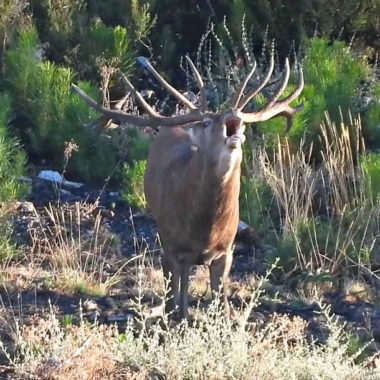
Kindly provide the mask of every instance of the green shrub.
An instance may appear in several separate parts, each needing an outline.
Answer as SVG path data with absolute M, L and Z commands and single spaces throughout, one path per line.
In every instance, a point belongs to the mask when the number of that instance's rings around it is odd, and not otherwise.
M 367 97 L 371 102 L 367 110 L 365 111 L 363 120 L 365 127 L 364 131 L 364 135 L 368 144 L 372 148 L 380 149 L 380 83 L 374 83 L 373 88 L 370 94 L 366 94 Z
M 0 265 L 17 255 L 18 251 L 11 239 L 11 229 L 8 221 L 10 208 L 12 202 L 21 198 L 26 193 L 26 187 L 20 184 L 20 176 L 24 175 L 25 169 L 26 158 L 17 140 L 16 140 L 9 135 L 8 126 L 11 108 L 11 101 L 9 96 L 0 92 Z
M 20 182 L 19 178 L 24 174 L 25 170 L 26 157 L 17 140 L 16 140 L 9 135 L 8 125 L 11 107 L 11 101 L 9 96 L 3 93 L 0 93 L 0 201 L 1 209 L 5 209 L 9 203 L 21 198 L 25 194 L 26 188 Z M 2 212 L 0 212 L 0 217 L 2 216 Z
M 361 166 L 363 171 L 364 177 L 366 196 L 374 202 L 380 199 L 380 154 L 376 153 L 369 153 L 362 156 Z
M 13 38 L 15 34 L 23 15 L 23 10 L 28 6 L 27 0 L 2 0 L 0 3 L 0 42 L 1 40 L 0 49 L 0 69 L 3 70 L 3 56 L 5 52 L 5 49 Z
M 146 165 L 146 160 L 148 156 L 149 147 L 151 143 L 152 139 L 141 134 L 137 128 L 128 128 L 125 132 L 124 138 L 126 141 L 125 145 L 126 147 L 126 162 L 123 167 L 122 172 L 122 196 L 131 206 L 142 209 L 146 209 L 146 203 L 143 186 L 143 182 Z
M 48 61 L 43 61 L 39 55 L 40 50 L 37 34 L 35 28 L 28 28 L 20 31 L 18 42 L 16 46 L 8 52 L 6 59 L 7 69 L 7 85 L 14 97 L 14 104 L 16 109 L 25 119 L 23 130 L 32 153 L 51 159 L 61 169 L 64 157 L 64 148 L 65 142 L 73 140 L 79 147 L 79 151 L 73 154 L 68 166 L 68 173 L 84 179 L 102 179 L 109 175 L 118 161 L 118 153 L 110 140 L 101 138 L 96 132 L 86 128 L 85 125 L 95 118 L 96 113 L 75 94 L 71 90 L 71 84 L 73 80 L 73 74 L 70 69 L 56 66 Z M 99 97 L 93 87 L 85 83 L 79 85 L 95 98 Z
M 80 59 L 91 66 L 97 68 L 98 72 L 102 66 L 107 66 L 121 69 L 125 75 L 129 75 L 134 61 L 134 52 L 126 29 L 120 26 L 112 27 L 108 27 L 100 21 L 96 21 L 89 27 L 88 34 L 84 37 L 87 41 L 83 41 L 82 48 L 80 55 Z
M 278 214 L 273 195 L 269 185 L 261 180 L 254 177 L 250 177 L 243 175 L 241 179 L 240 204 L 240 219 L 244 221 L 254 228 L 256 235 L 260 238 L 273 237 L 271 233 L 276 227 L 278 220 Z
M 123 198 L 127 201 L 129 205 L 141 209 L 146 209 L 146 201 L 144 193 L 143 183 L 144 179 L 144 175 L 146 168 L 146 160 L 139 160 L 131 164 L 125 164 L 123 170 L 123 190 L 122 194 Z
M 318 143 L 319 126 L 324 119 L 325 111 L 329 114 L 331 121 L 339 124 L 342 120 L 342 115 L 346 120 L 349 109 L 355 114 L 356 110 L 356 103 L 361 95 L 360 91 L 361 83 L 369 79 L 372 70 L 364 58 L 357 57 L 344 42 L 336 41 L 330 44 L 326 39 L 314 38 L 307 42 L 304 65 L 305 87 L 301 95 L 294 104 L 304 102 L 304 110 L 295 116 L 290 134 L 290 140 L 296 143 L 304 136 L 308 142 Z M 274 136 L 278 133 L 283 135 L 285 131 L 285 121 L 274 119 L 260 125 L 261 130 Z M 287 91 L 291 90 L 290 86 Z
M 152 141 L 152 138 L 143 135 L 138 128 L 133 127 L 129 128 L 125 131 L 124 139 L 126 140 L 125 144 L 125 148 L 127 155 L 127 159 L 131 164 L 135 160 L 146 160 L 148 156 L 149 150 L 150 145 Z

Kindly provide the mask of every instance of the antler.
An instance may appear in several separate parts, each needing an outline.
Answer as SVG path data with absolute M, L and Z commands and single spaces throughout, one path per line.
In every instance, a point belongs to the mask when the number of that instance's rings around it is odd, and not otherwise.
M 302 68 L 299 69 L 299 82 L 298 86 L 294 92 L 282 100 L 278 100 L 285 90 L 289 80 L 290 72 L 289 60 L 286 58 L 285 65 L 284 77 L 282 84 L 273 96 L 260 110 L 248 113 L 241 112 L 244 122 L 256 122 L 265 121 L 277 116 L 284 116 L 287 120 L 287 130 L 290 130 L 292 116 L 303 108 L 303 104 L 296 107 L 291 107 L 289 104 L 301 94 L 304 86 L 304 80 Z M 268 82 L 272 74 L 274 66 L 274 58 L 272 54 L 268 71 L 265 77 L 262 81 L 256 88 L 246 95 L 242 97 L 245 88 L 256 67 L 256 63 L 240 88 L 236 93 L 231 107 L 236 107 L 240 112 L 248 103 L 248 102 L 262 90 Z
M 140 60 L 144 65 L 154 76 L 163 87 L 178 100 L 184 104 L 190 110 L 187 114 L 168 117 L 160 114 L 153 109 L 145 100 L 123 73 L 119 70 L 119 74 L 129 91 L 133 94 L 136 99 L 149 115 L 149 118 L 140 116 L 132 115 L 117 109 L 112 110 L 104 107 L 89 96 L 75 84 L 72 84 L 72 88 L 79 94 L 88 105 L 112 120 L 122 123 L 127 123 L 138 126 L 147 126 L 155 128 L 159 126 L 172 127 L 200 121 L 203 119 L 206 108 L 206 101 L 203 82 L 201 77 L 194 64 L 189 57 L 186 57 L 189 63 L 200 90 L 201 96 L 201 109 L 198 108 L 177 90 L 173 87 L 157 72 L 146 58 L 140 57 Z

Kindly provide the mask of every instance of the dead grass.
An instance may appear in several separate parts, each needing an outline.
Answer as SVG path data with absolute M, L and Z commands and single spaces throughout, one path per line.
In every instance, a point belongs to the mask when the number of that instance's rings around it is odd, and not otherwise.
M 363 169 L 360 164 L 360 156 L 365 150 L 360 119 L 351 120 L 349 125 L 332 123 L 326 114 L 326 121 L 321 126 L 321 163 L 316 166 L 312 160 L 314 147 L 305 147 L 302 141 L 295 151 L 287 140 L 279 141 L 271 158 L 265 149 L 259 149 L 256 153 L 259 165 L 257 174 L 270 186 L 280 215 L 280 233 L 277 238 L 283 241 L 290 240 L 295 245 L 297 268 L 313 272 L 323 270 L 333 273 L 349 270 L 359 272 L 373 273 L 371 267 L 371 259 L 372 253 L 379 242 L 380 218 L 380 202 L 375 202 L 366 193 Z
M 67 293 L 77 292 L 95 296 L 104 296 L 109 289 L 117 283 L 119 273 L 126 264 L 124 261 L 117 271 L 110 270 L 110 257 L 118 253 L 118 248 L 112 235 L 103 228 L 101 213 L 96 211 L 96 204 L 92 209 L 91 205 L 76 203 L 73 208 L 65 208 L 65 206 L 59 206 L 54 209 L 51 205 L 42 213 L 35 212 L 36 219 L 35 228 L 31 229 L 33 262 L 34 266 L 48 265 L 49 270 L 48 285 Z M 95 217 L 88 217 L 96 212 Z
M 182 379 L 322 379 L 377 379 L 380 375 L 380 360 L 374 356 L 362 361 L 356 361 L 362 351 L 350 352 L 349 337 L 326 306 L 322 306 L 322 313 L 325 318 L 325 327 L 329 332 L 329 336 L 323 345 L 307 338 L 307 322 L 301 318 L 274 314 L 266 324 L 249 321 L 253 303 L 235 311 L 234 319 L 226 321 L 218 304 L 214 303 L 205 311 L 197 310 L 191 325 L 185 322 L 173 325 L 165 315 L 157 322 L 147 323 L 146 317 L 139 316 L 134 323 L 129 324 L 121 334 L 115 326 L 91 325 L 82 320 L 78 325 L 63 325 L 52 307 L 45 315 L 36 316 L 25 325 L 18 322 L 13 325 L 14 347 L 10 351 L 4 343 L 0 345 L 7 356 L 16 376 L 23 378 L 58 379 L 115 379 L 120 378 L 149 379 L 153 378 Z M 263 281 L 256 289 L 251 288 L 251 299 L 256 301 L 262 292 Z

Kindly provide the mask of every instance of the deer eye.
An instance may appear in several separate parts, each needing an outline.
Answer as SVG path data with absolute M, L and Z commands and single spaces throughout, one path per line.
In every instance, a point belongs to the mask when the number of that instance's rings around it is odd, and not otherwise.
M 211 126 L 212 122 L 212 120 L 208 118 L 203 120 L 201 125 L 202 125 L 203 128 L 207 128 L 207 127 Z

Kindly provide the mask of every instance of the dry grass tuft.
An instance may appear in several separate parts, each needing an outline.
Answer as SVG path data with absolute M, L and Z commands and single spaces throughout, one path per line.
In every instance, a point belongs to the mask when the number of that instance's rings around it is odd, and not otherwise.
M 50 276 L 47 280 L 48 285 L 68 293 L 78 292 L 96 296 L 103 296 L 118 280 L 119 273 L 126 264 L 120 265 L 116 271 L 111 271 L 108 258 L 118 252 L 117 243 L 113 241 L 113 236 L 102 227 L 102 217 L 99 211 L 93 219 L 88 216 L 94 212 L 94 208 L 77 202 L 73 208 L 62 206 L 46 208 L 44 214 L 36 212 L 36 219 L 35 228 L 31 229 L 32 245 L 32 251 L 35 265 L 48 265 Z

